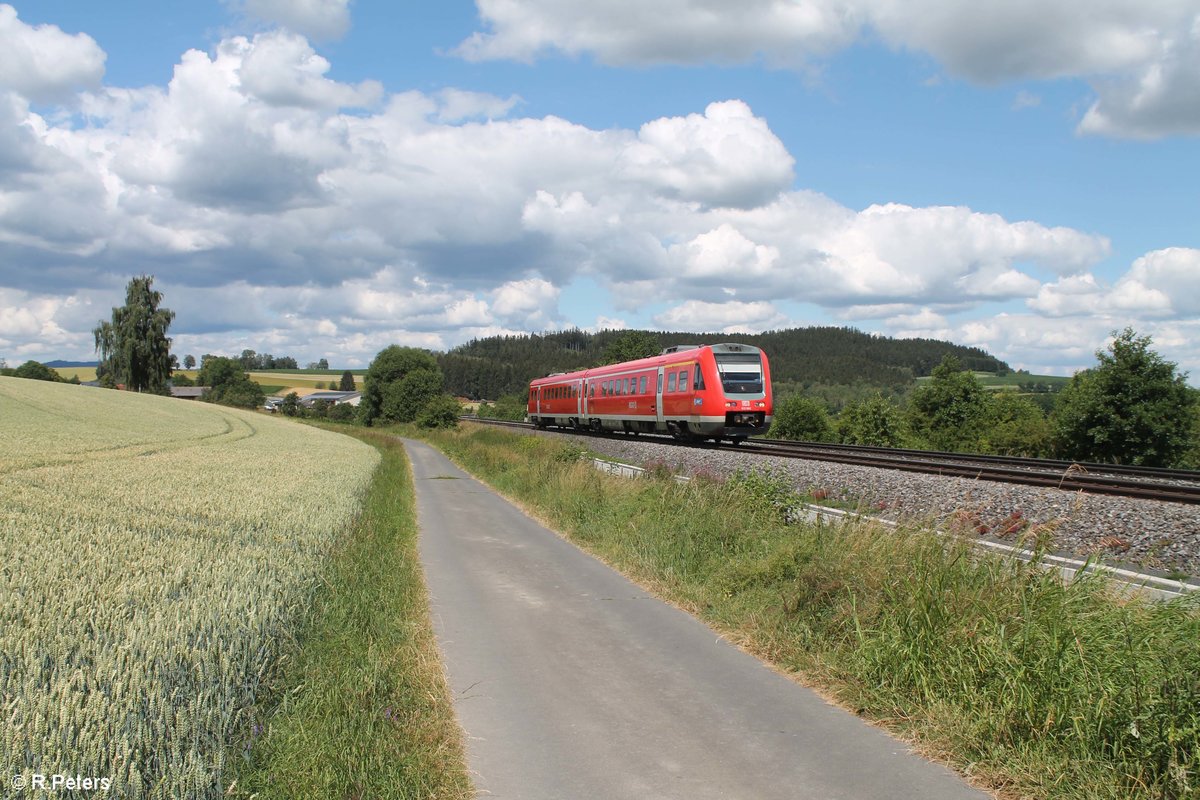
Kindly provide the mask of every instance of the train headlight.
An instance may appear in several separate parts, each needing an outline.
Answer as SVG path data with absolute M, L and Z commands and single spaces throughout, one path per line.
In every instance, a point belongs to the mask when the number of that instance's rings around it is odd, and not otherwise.
M 766 405 L 765 401 L 755 401 L 754 404 L 753 404 L 755 408 L 764 408 L 767 406 Z

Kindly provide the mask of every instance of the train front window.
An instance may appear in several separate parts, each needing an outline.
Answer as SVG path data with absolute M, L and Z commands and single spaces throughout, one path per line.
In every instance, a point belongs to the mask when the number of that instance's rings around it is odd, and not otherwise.
M 726 393 L 741 394 L 761 394 L 763 390 L 763 374 L 761 356 L 757 353 L 743 354 L 717 353 L 715 359 L 722 386 Z

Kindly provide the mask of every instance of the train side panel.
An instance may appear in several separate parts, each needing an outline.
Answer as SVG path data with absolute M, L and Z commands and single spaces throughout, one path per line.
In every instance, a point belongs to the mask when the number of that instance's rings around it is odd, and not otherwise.
M 670 433 L 680 438 L 742 439 L 767 432 L 773 411 L 768 358 L 760 349 L 748 345 L 724 344 L 671 349 L 659 356 L 572 373 L 553 375 L 530 382 L 528 418 L 542 427 L 549 425 L 612 431 Z

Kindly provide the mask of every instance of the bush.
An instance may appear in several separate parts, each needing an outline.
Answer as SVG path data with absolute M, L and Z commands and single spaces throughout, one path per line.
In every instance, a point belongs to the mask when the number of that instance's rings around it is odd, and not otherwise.
M 832 442 L 835 438 L 834 430 L 828 413 L 823 405 L 817 401 L 801 395 L 794 395 L 775 407 L 769 435 L 776 438 L 817 442 Z
M 883 447 L 900 447 L 906 444 L 908 437 L 902 412 L 879 393 L 870 398 L 852 402 L 846 406 L 838 417 L 837 426 L 840 441 L 847 444 Z
M 426 428 L 453 428 L 457 426 L 462 409 L 457 400 L 448 395 L 442 394 L 429 401 L 416 417 L 416 422 L 419 427 Z
M 52 369 L 39 362 L 29 360 L 13 370 L 12 375 L 14 377 L 45 381 L 58 382 L 61 380 L 57 373 Z

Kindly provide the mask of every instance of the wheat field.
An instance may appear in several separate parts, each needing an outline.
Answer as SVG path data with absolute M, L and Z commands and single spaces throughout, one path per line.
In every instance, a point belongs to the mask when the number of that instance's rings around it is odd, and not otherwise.
M 258 414 L 201 403 L 15 378 L 0 378 L 0 618 L 0 764 L 12 775 L 66 775 L 106 781 L 107 796 L 130 798 L 220 797 L 231 740 L 263 676 L 300 619 L 327 553 L 353 520 L 379 457 L 376 450 L 354 439 Z

